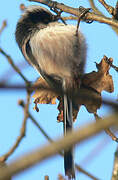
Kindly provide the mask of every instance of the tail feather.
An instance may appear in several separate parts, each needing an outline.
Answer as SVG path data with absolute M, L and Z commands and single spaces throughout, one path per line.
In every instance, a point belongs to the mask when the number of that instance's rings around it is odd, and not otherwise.
M 72 111 L 72 101 L 70 97 L 66 94 L 64 94 L 64 99 L 63 97 L 64 103 L 63 101 L 64 105 L 64 135 L 65 135 L 69 132 L 67 131 L 72 131 L 73 127 Z M 66 150 L 64 152 L 64 163 L 65 173 L 69 178 L 70 179 L 74 179 L 75 177 L 74 159 L 73 154 L 73 148 L 72 146 L 70 147 Z

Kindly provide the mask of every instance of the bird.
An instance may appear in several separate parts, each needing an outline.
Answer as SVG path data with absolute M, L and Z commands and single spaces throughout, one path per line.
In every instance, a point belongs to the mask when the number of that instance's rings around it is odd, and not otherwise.
M 67 24 L 67 25 L 59 21 L 59 17 L 55 14 L 50 11 L 46 8 L 39 6 L 33 5 L 35 6 L 30 6 L 26 8 L 20 19 L 18 20 L 15 33 L 16 41 L 22 53 L 25 58 L 38 72 L 43 79 L 52 87 L 61 89 L 63 93 L 62 100 L 63 98 L 63 123 L 64 135 L 73 130 L 73 126 L 72 109 L 73 104 L 72 99 L 72 94 L 74 91 L 77 77 L 84 72 L 84 66 L 86 61 L 87 47 L 85 38 L 83 34 L 78 29 L 78 33 L 76 33 L 77 29 L 75 25 Z M 74 156 L 73 147 L 68 147 L 64 152 L 64 161 L 65 175 L 70 179 L 75 179 L 75 173 Z

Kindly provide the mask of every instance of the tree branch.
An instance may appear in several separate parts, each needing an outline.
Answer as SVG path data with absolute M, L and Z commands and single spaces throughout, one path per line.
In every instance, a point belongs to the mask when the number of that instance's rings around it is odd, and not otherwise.
M 114 8 L 106 3 L 104 0 L 98 0 L 104 7 L 106 9 L 109 14 L 114 15 Z
M 26 127 L 27 120 L 29 116 L 28 112 L 30 100 L 30 92 L 27 92 L 27 102 L 25 107 L 24 108 L 24 118 L 21 129 L 20 134 L 17 138 L 17 139 L 14 145 L 13 146 L 7 153 L 0 157 L 0 162 L 4 162 L 5 161 L 9 158 L 11 154 L 13 154 L 16 149 L 19 145 L 24 137 L 25 137 Z
M 56 1 L 46 0 L 30 0 L 28 1 L 38 2 L 46 5 L 51 8 L 54 7 L 61 10 L 61 11 L 69 13 L 74 15 L 78 17 L 80 17 L 78 16 L 82 13 L 81 12 L 79 8 L 73 8 L 65 5 L 61 3 L 57 3 Z M 85 20 L 95 21 L 99 21 L 98 22 L 107 24 L 111 25 L 115 27 L 118 27 L 118 21 L 114 20 L 115 19 L 108 18 L 102 15 L 96 14 L 92 12 L 88 12 L 85 17 Z
M 90 5 L 93 11 L 100 15 L 102 15 L 104 14 L 100 11 L 99 10 L 95 5 L 94 0 L 89 0 Z
M 117 180 L 118 178 L 118 146 L 117 149 L 115 153 L 114 162 L 114 166 L 112 174 L 112 180 Z
M 49 176 L 47 174 L 44 178 L 44 180 L 49 180 Z
M 25 85 L 8 85 L 0 84 L 0 89 L 9 90 L 24 90 L 28 89 L 32 91 L 33 90 L 39 89 L 40 90 L 38 91 L 43 90 L 51 91 L 60 95 L 59 89 L 53 89 L 53 90 L 49 87 L 47 87 L 44 85 L 43 84 L 35 85 L 32 86 L 27 88 Z M 82 97 L 84 102 L 84 98 L 88 100 L 88 101 L 92 99 L 92 101 L 93 99 L 95 104 L 97 101 L 98 100 L 94 98 L 93 95 L 87 94 L 85 92 L 79 91 L 79 96 L 81 96 L 81 99 Z M 113 102 L 109 100 L 103 99 L 102 99 L 101 103 L 108 106 L 111 106 L 112 108 L 117 110 L 118 108 L 118 103 Z M 76 98 L 78 98 L 78 96 L 76 93 Z
M 8 167 L 0 169 L 0 180 L 6 180 L 7 177 L 14 175 L 36 164 L 48 158 L 53 156 L 63 149 L 65 149 L 69 147 L 67 146 L 71 146 L 80 142 L 100 132 L 100 131 L 113 125 L 118 125 L 117 119 L 118 115 L 117 113 L 116 113 L 104 119 L 104 121 L 100 121 L 96 123 L 92 123 L 80 129 L 68 134 L 67 136 L 56 141 L 48 145 L 46 145 L 39 149 L 37 149 L 29 153 L 28 153 L 15 161 L 9 164 Z
M 113 134 L 109 128 L 105 129 L 106 134 L 108 134 L 112 139 L 114 141 L 118 142 L 118 138 Z M 94 113 L 94 118 L 95 116 L 96 121 L 102 120 L 103 119 L 96 114 L 98 113 Z
M 103 16 L 104 16 L 102 12 L 95 6 L 94 1 L 95 0 L 89 0 L 89 2 L 91 6 L 91 7 L 94 11 L 94 12 Z M 115 19 L 118 19 L 118 1 L 114 10 L 114 15 Z M 111 25 L 112 29 L 118 34 L 118 28 L 114 26 Z
M 1 34 L 7 25 L 7 21 L 5 19 L 2 23 L 2 25 L 0 29 L 0 36 Z
M 6 57 L 9 63 L 12 67 L 19 75 L 25 82 L 27 86 L 28 85 L 30 84 L 30 83 L 21 72 L 19 69 L 14 63 L 11 57 L 6 53 L 5 52 L 1 47 L 0 49 L 0 53 Z

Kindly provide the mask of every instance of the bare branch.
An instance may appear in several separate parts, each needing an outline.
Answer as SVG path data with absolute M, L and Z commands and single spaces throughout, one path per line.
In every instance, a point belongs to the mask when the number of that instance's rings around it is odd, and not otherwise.
M 114 8 L 106 3 L 104 0 L 98 0 L 105 8 L 108 12 L 109 14 L 114 15 Z
M 0 49 L 0 53 L 4 55 L 7 59 L 9 63 L 12 67 L 19 75 L 25 82 L 27 86 L 28 85 L 31 84 L 29 82 L 21 72 L 19 69 L 14 63 L 10 56 L 6 53 L 5 52 L 1 47 Z
M 80 9 L 76 8 L 73 8 L 65 5 L 61 3 L 57 3 L 56 1 L 46 0 L 28 0 L 31 1 L 37 2 L 47 5 L 48 7 L 52 7 L 50 8 L 54 7 L 61 10 L 62 11 L 69 13 L 78 17 L 81 13 Z M 98 21 L 98 22 L 107 24 L 111 25 L 115 27 L 118 27 L 118 21 L 114 20 L 115 19 L 108 18 L 104 16 L 98 14 L 92 13 L 94 12 L 91 12 L 87 13 L 85 18 L 83 19 L 92 21 Z
M 118 1 L 117 1 L 114 11 L 114 18 L 118 20 Z
M 90 152 L 87 153 L 85 157 L 81 160 L 80 164 L 83 165 L 85 164 L 85 166 L 88 166 L 90 162 L 92 162 L 95 158 L 99 156 L 99 155 L 102 151 L 105 147 L 106 148 L 110 141 L 109 140 L 107 136 L 106 135 L 103 139 L 102 137 L 102 140 L 98 142 L 98 144 L 94 147 L 93 148 Z
M 38 128 L 41 132 L 48 140 L 49 142 L 53 142 L 53 141 L 43 129 L 41 126 L 35 119 L 31 114 L 32 113 L 28 112 L 28 115 L 31 120 L 36 126 L 37 128 L 38 126 Z M 25 105 L 24 101 L 20 100 L 19 100 L 18 104 L 23 108 L 25 108 L 26 105 Z
M 113 125 L 117 125 L 118 124 L 117 119 L 118 115 L 117 113 L 112 115 L 111 115 L 103 120 L 105 121 L 99 121 L 96 123 L 92 123 L 80 129 L 68 134 L 67 136 L 56 141 L 48 145 L 46 145 L 39 149 L 35 149 L 35 150 L 29 153 L 28 153 L 15 161 L 9 164 L 8 167 L 4 168 L 1 168 L 0 171 L 1 177 L 0 175 L 0 180 L 5 180 L 10 176 L 14 175 L 44 160 L 45 159 L 55 155 L 56 154 L 63 149 L 65 149 L 69 147 L 67 146 L 71 146 L 84 140 L 100 132 L 100 131 Z
M 112 58 L 108 58 L 110 59 L 106 59 L 107 63 L 117 72 L 118 72 L 118 67 L 112 64 L 113 60 Z
M 69 20 L 78 20 L 78 18 L 74 16 L 63 16 L 63 20 L 66 20 L 64 21 Z
M 58 180 L 66 180 L 60 173 L 58 176 Z
M 104 16 L 102 12 L 99 10 L 98 9 L 95 5 L 93 0 L 89 0 L 91 6 L 95 13 L 96 12 L 98 14 L 103 15 Z M 114 10 L 114 18 L 117 19 L 118 19 L 118 1 Z M 112 29 L 118 34 L 118 28 L 114 26 L 111 25 Z
M 0 162 L 0 168 L 5 167 L 8 165 L 4 162 Z M 12 177 L 9 177 L 5 180 L 12 180 Z
M 90 5 L 94 12 L 96 12 L 98 14 L 103 15 L 95 5 L 94 0 L 89 0 Z
M 49 176 L 47 174 L 44 178 L 44 180 L 49 180 Z
M 114 162 L 114 166 L 112 176 L 112 180 L 117 180 L 118 178 L 118 146 L 117 149 L 115 153 Z
M 109 128 L 107 129 L 105 129 L 105 131 L 112 139 L 113 140 L 117 142 L 118 142 L 118 138 L 113 134 Z M 101 120 L 103 119 L 96 114 L 98 113 L 94 113 L 94 118 L 95 116 L 96 121 Z
M 61 94 L 61 92 L 60 94 L 59 89 L 53 89 L 53 91 L 50 87 L 46 87 L 46 86 L 42 84 L 38 85 L 34 85 L 30 87 L 26 87 L 25 85 L 8 85 L 0 84 L 0 89 L 9 90 L 15 90 L 13 89 L 18 90 L 26 90 L 24 89 L 35 90 L 35 89 L 44 90 L 51 91 L 58 94 L 58 92 L 60 96 Z M 84 93 L 86 92 L 80 91 L 79 92 L 79 96 L 81 96 L 81 99 L 82 97 L 84 102 L 84 98 L 88 100 L 88 101 L 90 100 L 94 100 L 94 104 L 95 102 L 96 104 L 98 99 L 96 99 L 92 96 L 94 95 L 88 94 Z M 101 103 L 105 105 L 110 106 L 114 109 L 118 109 L 118 103 L 113 102 L 109 100 L 103 99 L 102 98 Z M 76 98 L 78 98 L 78 96 L 76 93 Z
M 82 168 L 76 164 L 75 165 L 76 169 L 82 173 L 89 177 L 93 180 L 100 180 L 88 172 L 86 171 Z
M 10 80 L 15 74 L 16 76 L 16 70 L 15 72 L 13 68 L 12 70 L 10 66 L 6 71 L 1 74 L 0 79 L 1 83 L 4 84 L 8 83 L 9 82 L 9 78 Z M 16 66 L 23 70 L 29 67 L 27 64 L 26 62 L 25 64 L 24 60 L 22 63 L 22 61 L 18 63 L 17 62 Z
M 1 34 L 7 25 L 7 21 L 5 19 L 2 24 L 2 27 L 0 29 L 0 36 Z
M 7 153 L 0 157 L 0 162 L 3 162 L 7 160 L 10 156 L 10 155 L 14 153 L 14 152 L 21 142 L 25 135 L 26 129 L 26 123 L 29 116 L 28 112 L 30 100 L 30 92 L 28 92 L 27 95 L 27 102 L 25 107 L 24 108 L 24 118 L 21 129 L 20 134 L 17 138 L 17 139 L 14 145 L 13 146 Z

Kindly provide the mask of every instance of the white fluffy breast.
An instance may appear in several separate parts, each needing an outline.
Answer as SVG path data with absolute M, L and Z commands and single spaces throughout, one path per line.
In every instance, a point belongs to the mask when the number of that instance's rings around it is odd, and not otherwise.
M 30 40 L 30 44 L 32 51 L 32 53 L 37 61 L 41 69 L 48 74 L 55 74 L 63 78 L 64 76 L 68 76 L 69 77 L 73 75 L 74 71 L 79 71 L 78 67 L 79 68 L 81 61 L 85 61 L 86 56 L 81 54 L 82 50 L 83 51 L 85 55 L 86 50 L 86 46 L 85 41 L 83 36 L 80 31 L 78 37 L 74 34 L 76 34 L 76 27 L 71 25 L 64 25 L 60 23 L 56 23 L 54 24 L 52 23 L 46 28 L 36 32 Z

